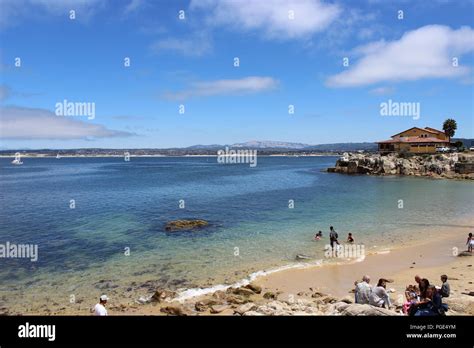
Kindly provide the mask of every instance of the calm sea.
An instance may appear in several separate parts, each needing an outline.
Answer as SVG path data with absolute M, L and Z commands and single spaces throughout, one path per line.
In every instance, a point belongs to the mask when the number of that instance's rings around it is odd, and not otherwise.
M 22 307 L 13 296 L 19 292 L 35 301 L 37 311 L 45 307 L 44 301 L 52 301 L 60 306 L 72 295 L 85 300 L 95 298 L 103 292 L 131 300 L 150 293 L 157 287 L 180 289 L 233 283 L 256 271 L 295 264 L 296 254 L 305 254 L 316 259 L 322 258 L 330 224 L 334 226 L 343 240 L 351 231 L 357 243 L 363 243 L 367 251 L 421 238 L 420 233 L 431 233 L 435 227 L 447 231 L 465 217 L 473 214 L 474 200 L 474 185 L 470 182 L 401 177 L 346 176 L 321 171 L 335 163 L 335 157 L 259 157 L 257 166 L 253 168 L 246 164 L 218 164 L 215 157 L 169 158 L 132 158 L 129 163 L 120 158 L 65 158 L 23 159 L 23 166 L 13 166 L 7 158 L 0 158 L 0 243 L 37 244 L 39 253 L 37 262 L 23 259 L 0 259 L 0 298 L 5 308 Z M 164 226 L 170 219 L 208 219 L 210 227 L 194 231 L 166 232 Z M 317 230 L 323 230 L 324 239 L 318 243 L 311 240 Z

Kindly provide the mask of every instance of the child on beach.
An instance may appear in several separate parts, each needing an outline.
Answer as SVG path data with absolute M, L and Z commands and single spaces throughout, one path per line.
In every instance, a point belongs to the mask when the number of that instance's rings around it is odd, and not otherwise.
M 405 294 L 407 301 L 411 301 L 412 299 L 417 300 L 418 298 L 418 293 L 419 291 L 416 285 L 408 285 L 405 291 Z
M 353 243 L 354 241 L 352 234 L 353 233 L 348 233 L 348 235 L 347 242 L 349 243 Z
M 322 231 L 319 231 L 319 232 L 315 234 L 314 239 L 316 240 L 320 240 L 322 236 Z
M 474 242 L 473 235 L 472 233 L 469 233 L 466 245 L 468 246 L 468 252 L 469 252 L 473 253 L 472 252 L 474 246 Z
M 450 286 L 448 282 L 447 283 L 448 278 L 447 275 L 442 275 L 440 278 L 442 282 L 442 285 L 439 291 L 439 293 L 441 296 L 442 297 L 449 297 L 450 293 Z
M 417 302 L 418 298 L 416 286 L 410 285 L 406 288 L 405 294 L 406 298 L 406 302 L 403 305 L 402 309 L 403 313 L 408 314 L 411 306 Z

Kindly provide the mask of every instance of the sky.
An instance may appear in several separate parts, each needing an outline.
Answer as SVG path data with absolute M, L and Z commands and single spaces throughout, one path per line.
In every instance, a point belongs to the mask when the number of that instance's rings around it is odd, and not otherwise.
M 445 119 L 454 118 L 459 126 L 455 137 L 474 138 L 474 0 L 405 1 L 401 0 L 187 0 L 0 0 L 0 149 L 26 149 L 95 147 L 110 148 L 153 148 L 184 147 L 199 144 L 230 144 L 256 140 L 269 140 L 313 144 L 380 141 L 412 126 L 441 128 Z M 381 103 L 419 106 L 419 115 L 411 111 L 400 114 L 381 115 Z

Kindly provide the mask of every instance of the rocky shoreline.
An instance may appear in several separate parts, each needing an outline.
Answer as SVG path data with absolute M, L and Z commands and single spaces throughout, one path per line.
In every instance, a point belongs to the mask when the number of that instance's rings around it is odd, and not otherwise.
M 474 180 L 474 154 L 457 153 L 426 155 L 407 155 L 395 153 L 391 153 L 386 155 L 377 154 L 355 153 L 345 153 L 337 161 L 335 166 L 326 170 L 331 173 L 354 174 L 379 175 L 395 175 L 418 176 L 436 178 Z
M 166 315 L 184 316 L 201 315 L 226 315 L 249 316 L 305 316 L 309 315 L 352 316 L 393 316 L 402 315 L 402 304 L 396 304 L 389 309 L 377 307 L 366 304 L 354 304 L 353 290 L 349 291 L 348 295 L 342 298 L 338 298 L 318 291 L 312 288 L 286 298 L 279 298 L 280 293 L 266 292 L 258 285 L 252 283 L 243 287 L 235 288 L 229 288 L 225 291 L 217 291 L 212 294 L 206 295 L 192 301 L 178 302 L 172 300 L 173 293 L 161 290 L 157 291 L 151 300 L 152 304 L 160 307 L 159 312 Z M 446 315 L 474 315 L 474 297 L 466 295 L 460 296 L 453 296 L 444 300 L 450 308 Z M 396 293 L 392 288 L 389 293 Z

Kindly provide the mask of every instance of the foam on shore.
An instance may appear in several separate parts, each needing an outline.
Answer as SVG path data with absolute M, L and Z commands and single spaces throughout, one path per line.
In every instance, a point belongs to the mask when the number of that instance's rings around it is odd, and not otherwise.
M 288 270 L 297 269 L 305 269 L 317 267 L 321 267 L 327 265 L 336 265 L 363 262 L 365 259 L 365 255 L 360 257 L 352 259 L 339 259 L 342 261 L 331 262 L 320 259 L 309 262 L 290 264 L 265 270 L 260 270 L 252 273 L 247 277 L 230 285 L 218 284 L 210 287 L 202 288 L 192 288 L 179 291 L 176 297 L 171 300 L 173 302 L 183 302 L 190 299 L 214 293 L 218 291 L 225 291 L 230 288 L 239 288 L 247 285 L 260 278 L 276 273 Z
M 251 273 L 248 277 L 241 280 L 230 285 L 219 284 L 211 287 L 203 288 L 193 288 L 180 291 L 176 297 L 171 300 L 181 302 L 197 297 L 213 293 L 219 291 L 225 291 L 230 288 L 237 288 L 245 286 L 249 284 L 257 279 L 274 273 L 292 269 L 306 269 L 304 268 L 323 266 L 323 260 L 316 260 L 311 262 L 291 264 L 278 267 L 267 270 L 261 270 Z

